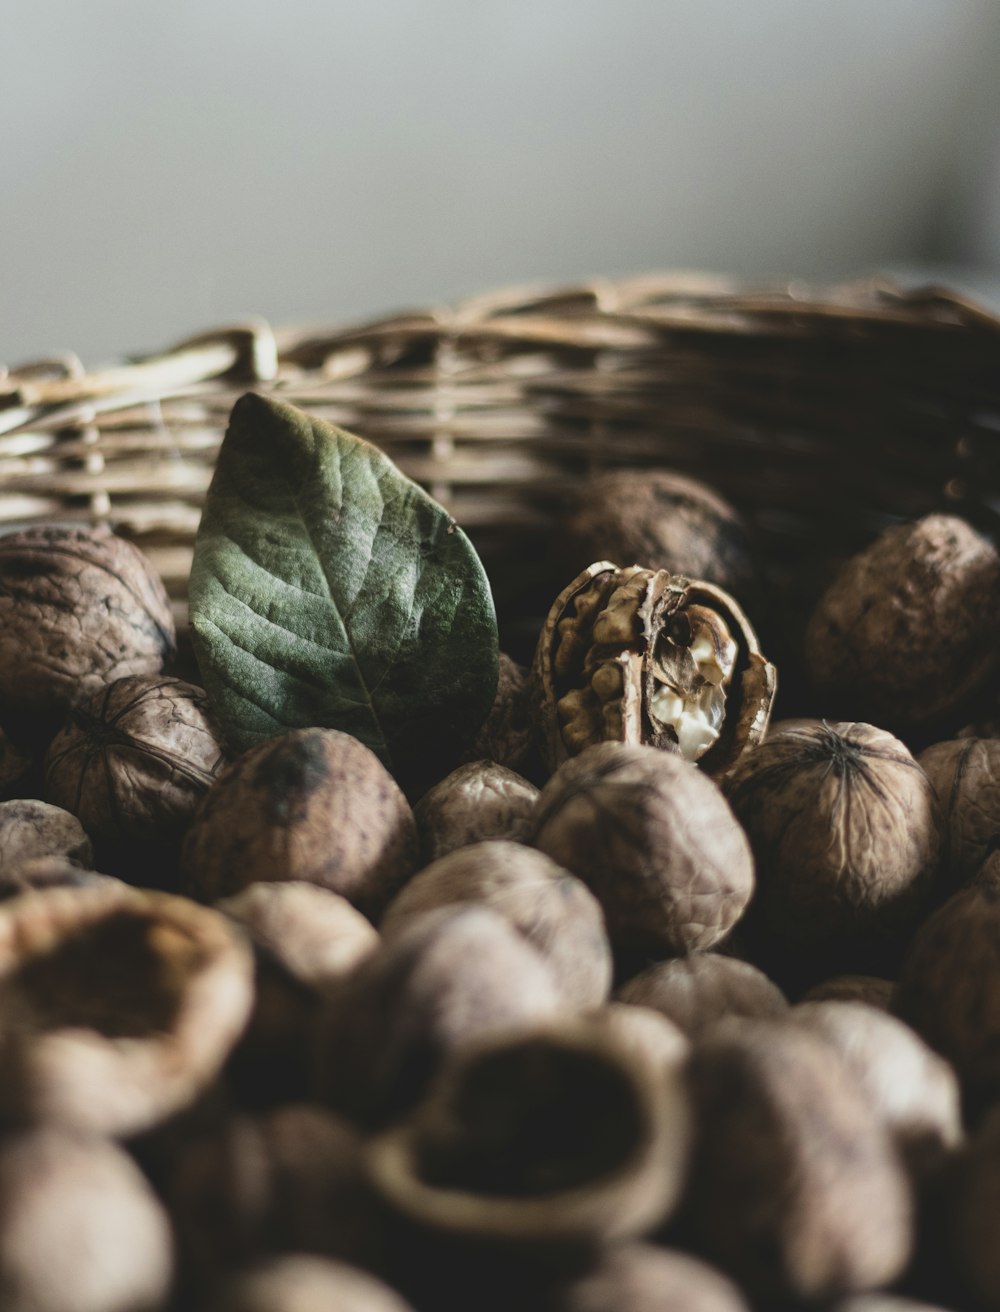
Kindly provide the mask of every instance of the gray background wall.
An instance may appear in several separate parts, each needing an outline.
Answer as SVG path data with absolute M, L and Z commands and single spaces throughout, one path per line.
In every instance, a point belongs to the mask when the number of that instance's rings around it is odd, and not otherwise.
M 994 0 L 692 0 L 333 0 L 9 0 L 4 9 L 5 72 L 0 82 L 0 360 L 11 362 L 72 347 L 89 363 L 147 348 L 252 312 L 281 322 L 339 322 L 524 281 L 551 282 L 674 267 L 826 278 L 885 268 L 943 267 L 990 290 L 1000 258 L 1000 9 Z

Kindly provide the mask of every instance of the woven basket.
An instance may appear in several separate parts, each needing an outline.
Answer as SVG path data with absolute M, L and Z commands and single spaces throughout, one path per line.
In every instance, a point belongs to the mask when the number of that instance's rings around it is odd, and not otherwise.
M 523 656 L 551 597 L 566 581 L 551 562 L 559 514 L 578 481 L 602 467 L 664 465 L 703 478 L 743 510 L 756 530 L 776 589 L 802 605 L 833 564 L 890 522 L 946 506 L 994 529 L 1000 488 L 1000 320 L 962 298 L 936 289 L 907 293 L 874 281 L 820 289 L 784 284 L 749 285 L 699 276 L 652 276 L 550 291 L 509 290 L 460 304 L 347 327 L 273 332 L 263 321 L 207 333 L 161 353 L 88 374 L 73 356 L 46 360 L 0 374 L 0 529 L 47 520 L 107 522 L 146 550 L 168 586 L 184 632 L 186 583 L 203 498 L 232 403 L 247 388 L 274 393 L 374 441 L 450 510 L 477 544 L 494 585 L 504 644 Z

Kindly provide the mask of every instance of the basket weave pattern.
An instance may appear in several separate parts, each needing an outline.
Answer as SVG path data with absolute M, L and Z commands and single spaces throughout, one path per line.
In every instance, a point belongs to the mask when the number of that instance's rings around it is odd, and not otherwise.
M 774 566 L 813 560 L 819 570 L 867 540 L 889 521 L 949 505 L 979 523 L 994 516 L 1000 485 L 1000 321 L 964 299 L 933 289 L 908 294 L 874 280 L 820 290 L 773 282 L 756 286 L 697 276 L 653 276 L 542 292 L 511 290 L 444 308 L 335 329 L 272 331 L 263 321 L 207 333 L 159 354 L 89 373 L 71 356 L 0 372 L 0 530 L 46 520 L 107 523 L 142 546 L 167 583 L 182 629 L 192 548 L 203 499 L 232 404 L 247 389 L 271 392 L 373 441 L 444 504 L 476 541 L 494 585 L 502 622 L 525 621 L 564 581 L 548 570 L 553 525 L 575 484 L 601 467 L 665 465 L 710 482 L 749 516 Z

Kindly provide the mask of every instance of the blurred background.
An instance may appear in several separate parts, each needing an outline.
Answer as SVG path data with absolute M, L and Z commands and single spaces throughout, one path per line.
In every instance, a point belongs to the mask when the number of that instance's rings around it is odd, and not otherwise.
M 885 270 L 906 280 L 942 279 L 1000 307 L 1000 6 L 993 0 L 843 0 L 834 5 L 785 0 L 512 0 L 490 5 L 468 0 L 173 0 L 168 6 L 125 0 L 7 0 L 0 106 L 4 187 L 0 249 L 0 361 L 11 363 L 70 348 L 89 364 L 166 346 L 179 337 L 255 313 L 275 323 L 339 324 L 521 283 L 552 284 L 673 268 L 828 280 Z

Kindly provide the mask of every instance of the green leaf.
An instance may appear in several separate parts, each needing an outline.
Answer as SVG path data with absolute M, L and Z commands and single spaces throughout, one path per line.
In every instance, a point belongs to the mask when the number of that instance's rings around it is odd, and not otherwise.
M 189 591 L 192 637 L 204 687 L 230 744 L 239 751 L 294 727 L 329 726 L 352 734 L 371 748 L 402 784 L 411 790 L 455 765 L 492 706 L 499 674 L 496 620 L 489 584 L 474 548 L 446 511 L 370 443 L 283 403 L 250 393 L 235 403 L 197 534 Z

